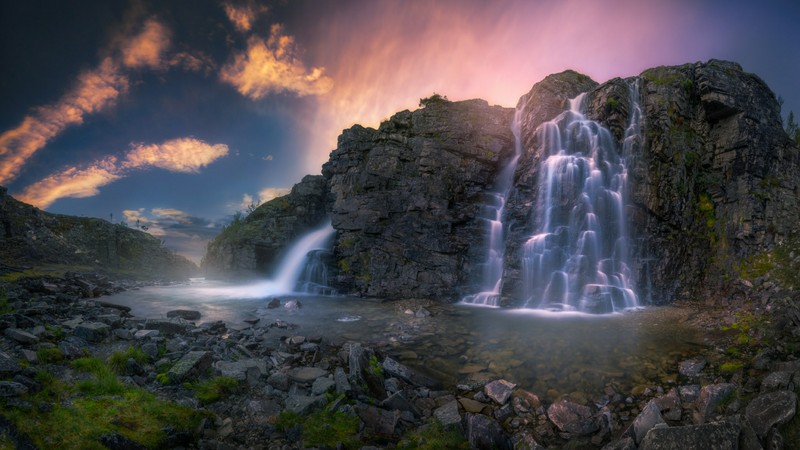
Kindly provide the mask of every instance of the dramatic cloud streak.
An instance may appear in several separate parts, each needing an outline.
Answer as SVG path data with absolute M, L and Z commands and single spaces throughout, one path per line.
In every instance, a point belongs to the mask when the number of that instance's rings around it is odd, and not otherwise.
M 228 154 L 228 147 L 223 144 L 208 144 L 195 138 L 180 138 L 153 145 L 134 144 L 122 161 L 112 156 L 82 167 L 72 167 L 62 170 L 26 187 L 17 197 L 22 201 L 45 209 L 58 199 L 67 197 L 82 198 L 98 195 L 100 187 L 127 176 L 133 171 L 150 167 L 157 167 L 174 172 L 197 173 L 203 167 Z M 166 217 L 176 218 L 175 210 L 162 209 L 158 211 Z
M 20 125 L 0 135 L 0 184 L 5 184 L 17 177 L 28 159 L 68 127 L 82 124 L 85 116 L 99 112 L 115 104 L 116 100 L 127 91 L 130 81 L 122 68 L 160 67 L 162 63 L 162 54 L 169 45 L 169 34 L 166 28 L 154 19 L 146 20 L 139 33 L 121 40 L 119 47 L 121 57 L 105 57 L 98 67 L 80 74 L 74 87 L 54 104 L 36 108 L 33 113 L 25 117 Z M 185 58 L 177 62 L 185 64 Z M 193 60 L 189 64 L 198 65 Z
M 256 36 L 251 36 L 247 42 L 247 50 L 234 55 L 233 61 L 222 68 L 220 75 L 221 80 L 234 86 L 239 93 L 254 100 L 258 100 L 271 93 L 291 92 L 300 96 L 326 94 L 333 86 L 333 80 L 324 74 L 325 69 L 317 67 L 308 70 L 299 57 L 294 38 L 284 34 L 281 25 L 276 24 L 271 27 L 269 38 L 265 40 Z
M 0 135 L 0 184 L 4 184 L 16 178 L 27 160 L 50 141 L 68 127 L 82 123 L 85 116 L 102 110 L 112 105 L 116 100 L 128 87 L 128 78 L 120 73 L 118 65 L 109 58 L 105 58 L 97 69 L 81 73 L 74 88 L 53 105 L 37 108 L 33 114 L 25 117 L 19 126 Z

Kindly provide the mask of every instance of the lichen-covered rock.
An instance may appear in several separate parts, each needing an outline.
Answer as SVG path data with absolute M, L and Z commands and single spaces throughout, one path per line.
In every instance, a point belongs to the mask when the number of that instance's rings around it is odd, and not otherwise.
M 660 427 L 652 428 L 644 438 L 638 450 L 672 450 L 695 449 L 720 450 L 730 450 L 739 448 L 739 438 L 740 428 L 738 424 L 727 422 L 690 426 L 670 427 Z
M 478 264 L 484 256 L 485 225 L 477 219 L 483 196 L 495 180 L 497 172 L 513 153 L 514 139 L 511 130 L 513 110 L 490 105 L 481 100 L 454 102 L 442 100 L 427 103 L 423 109 L 399 112 L 375 130 L 356 126 L 344 131 L 323 170 L 333 196 L 331 215 L 333 227 L 338 231 L 334 249 L 337 276 L 334 287 L 341 292 L 387 298 L 433 297 L 455 301 L 461 294 L 475 291 L 479 272 Z

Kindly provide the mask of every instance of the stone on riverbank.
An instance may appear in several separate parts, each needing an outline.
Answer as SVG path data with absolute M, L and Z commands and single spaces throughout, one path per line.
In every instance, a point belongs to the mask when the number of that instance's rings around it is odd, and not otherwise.
M 789 422 L 794 416 L 796 412 L 797 402 L 797 396 L 794 392 L 788 391 L 777 391 L 760 395 L 749 403 L 746 408 L 745 413 L 748 420 L 755 431 L 761 438 L 766 437 L 772 427 L 778 425 L 782 425 Z
M 674 427 L 655 427 L 648 432 L 642 441 L 639 450 L 680 450 L 693 449 L 716 450 L 733 450 L 738 449 L 740 426 L 727 422 Z
M 170 381 L 176 383 L 188 380 L 196 377 L 210 368 L 212 363 L 212 353 L 208 351 L 191 351 L 186 354 L 172 366 L 167 373 Z

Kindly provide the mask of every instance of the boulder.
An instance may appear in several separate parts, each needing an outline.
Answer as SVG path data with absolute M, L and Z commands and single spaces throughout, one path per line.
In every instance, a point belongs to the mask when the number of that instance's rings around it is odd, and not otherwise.
M 547 411 L 547 416 L 561 431 L 580 436 L 588 435 L 596 431 L 600 428 L 598 423 L 593 417 L 590 409 L 586 406 L 565 400 L 562 401 L 551 404 Z
M 718 406 L 735 395 L 735 385 L 728 383 L 720 383 L 706 386 L 702 388 L 698 397 L 694 404 L 693 414 L 692 418 L 694 423 L 698 425 L 702 424 L 709 420 L 717 411 Z
M 14 397 L 22 395 L 28 392 L 28 387 L 21 383 L 13 381 L 0 381 L 0 397 Z
M 288 371 L 287 375 L 292 381 L 303 384 L 311 384 L 318 378 L 329 375 L 327 371 L 316 367 L 296 367 Z
M 214 364 L 214 367 L 220 375 L 230 377 L 240 381 L 246 381 L 248 370 L 253 368 L 259 371 L 259 375 L 267 373 L 267 367 L 266 362 L 262 359 L 256 359 L 243 359 L 236 361 L 219 361 Z
M 705 367 L 707 363 L 707 359 L 701 357 L 694 358 L 682 361 L 679 365 L 679 374 L 685 377 L 692 378 L 697 377 Z
M 4 332 L 5 336 L 13 340 L 23 344 L 33 344 L 38 342 L 39 340 L 36 336 L 23 330 L 15 328 L 7 328 Z
M 89 322 L 87 323 L 83 323 L 76 326 L 73 332 L 75 336 L 82 338 L 89 342 L 100 342 L 111 334 L 111 327 L 105 323 L 99 322 Z
M 637 444 L 641 444 L 641 443 L 648 431 L 661 424 L 666 425 L 666 423 L 661 415 L 660 410 L 655 401 L 651 401 L 647 403 L 640 414 L 635 418 L 633 423 L 629 432 L 632 436 Z
M 412 369 L 389 357 L 386 357 L 381 365 L 383 369 L 388 375 L 399 378 L 412 385 L 418 387 L 436 388 L 439 384 L 437 381 Z
M 446 428 L 454 428 L 461 429 L 461 417 L 458 408 L 458 402 L 454 400 L 443 405 L 435 409 L 433 412 L 434 417 Z
M 170 382 L 179 383 L 196 377 L 211 368 L 212 360 L 212 353 L 208 351 L 190 351 L 181 357 L 167 372 Z
M 738 450 L 740 428 L 737 424 L 726 422 L 699 425 L 672 427 L 656 427 L 648 431 L 638 448 L 640 450 L 680 450 L 693 449 L 716 450 Z
M 773 426 L 785 424 L 793 418 L 796 412 L 797 404 L 797 396 L 794 392 L 788 391 L 778 391 L 761 394 L 751 401 L 747 406 L 745 410 L 745 414 L 749 422 L 759 437 L 765 438 Z
M 508 438 L 499 424 L 493 419 L 482 414 L 468 414 L 465 416 L 467 427 L 467 438 L 471 449 L 490 450 L 511 450 L 511 446 Z
M 484 386 L 484 391 L 485 395 L 501 405 L 505 404 L 510 397 L 513 390 L 516 386 L 515 384 L 503 379 L 499 380 L 496 380 L 489 383 Z

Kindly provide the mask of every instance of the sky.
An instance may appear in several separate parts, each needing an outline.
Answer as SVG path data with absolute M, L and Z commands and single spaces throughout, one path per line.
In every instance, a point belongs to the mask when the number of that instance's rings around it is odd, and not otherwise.
M 717 59 L 733 60 L 760 77 L 784 100 L 783 115 L 800 109 L 800 2 L 793 0 L 734 1 L 700 0 L 454 0 L 450 1 L 394 0 L 191 0 L 81 0 L 0 0 L 0 184 L 17 198 L 50 212 L 100 218 L 144 229 L 178 252 L 199 263 L 207 243 L 238 211 L 283 194 L 306 174 L 319 174 L 342 130 L 357 123 L 374 127 L 400 110 L 417 108 L 419 99 L 438 92 L 452 100 L 483 98 L 492 103 L 514 108 L 519 98 L 546 75 L 573 68 L 599 81 L 636 75 L 651 67 Z

